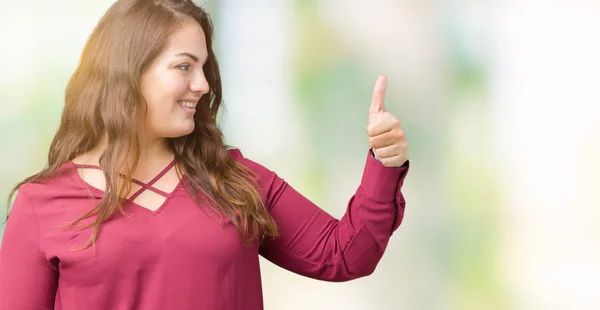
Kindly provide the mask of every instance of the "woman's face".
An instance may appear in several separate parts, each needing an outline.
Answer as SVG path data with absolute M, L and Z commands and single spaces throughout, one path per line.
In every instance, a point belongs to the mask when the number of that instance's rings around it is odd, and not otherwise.
M 165 48 L 146 71 L 142 74 L 140 84 L 141 94 L 147 105 L 146 127 L 142 133 L 148 138 L 173 138 L 187 135 L 195 129 L 194 116 L 196 105 L 201 97 L 209 92 L 209 86 L 203 71 L 203 65 L 208 55 L 204 32 L 200 25 L 192 18 L 186 18 L 176 32 L 170 36 Z

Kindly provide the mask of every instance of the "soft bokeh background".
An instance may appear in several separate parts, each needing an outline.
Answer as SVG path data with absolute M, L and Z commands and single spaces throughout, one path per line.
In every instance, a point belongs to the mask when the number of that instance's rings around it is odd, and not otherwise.
M 387 252 L 373 276 L 346 283 L 326 283 L 291 274 L 262 259 L 265 309 L 600 309 L 600 224 L 600 56 L 600 1 L 523 1 L 323 0 L 253 1 L 213 0 L 204 3 L 214 17 L 227 109 L 222 122 L 229 144 L 240 147 L 245 155 L 280 173 L 288 182 L 332 214 L 340 218 L 360 179 L 368 145 L 365 129 L 372 86 L 378 74 L 386 74 L 389 79 L 386 107 L 401 120 L 409 140 L 412 166 L 404 190 L 408 204 L 404 223 L 391 241 Z M 103 12 L 114 2 L 108 0 L 0 1 L 0 199 L 18 181 L 43 167 L 47 149 L 59 121 L 65 87 L 86 39 Z

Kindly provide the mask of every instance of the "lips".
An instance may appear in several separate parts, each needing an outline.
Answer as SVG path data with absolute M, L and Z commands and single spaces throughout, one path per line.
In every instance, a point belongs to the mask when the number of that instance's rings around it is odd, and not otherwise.
M 197 104 L 197 101 L 181 100 L 182 101 L 178 101 L 178 104 L 184 107 L 192 109 L 196 109 L 195 108 Z

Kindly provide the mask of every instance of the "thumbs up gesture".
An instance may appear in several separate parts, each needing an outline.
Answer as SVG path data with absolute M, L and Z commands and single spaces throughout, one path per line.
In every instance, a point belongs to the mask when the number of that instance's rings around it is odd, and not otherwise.
M 397 167 L 403 165 L 408 159 L 408 145 L 405 136 L 398 119 L 390 113 L 385 110 L 384 102 L 387 85 L 387 78 L 382 75 L 377 80 L 373 90 L 372 101 L 369 110 L 369 117 L 367 131 L 369 138 L 369 142 L 377 159 L 386 167 Z

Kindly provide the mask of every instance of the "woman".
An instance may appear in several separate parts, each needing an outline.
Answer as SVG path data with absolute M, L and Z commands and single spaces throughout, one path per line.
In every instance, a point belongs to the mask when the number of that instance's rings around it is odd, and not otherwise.
M 13 193 L 18 190 L 6 227 L 0 254 L 0 309 L 178 309 L 235 309 L 254 310 L 263 308 L 258 254 L 282 267 L 304 276 L 329 281 L 346 281 L 372 274 L 391 236 L 400 224 L 405 204 L 400 190 L 408 168 L 406 140 L 396 118 L 383 109 L 385 78 L 381 77 L 376 84 L 370 109 L 368 130 L 371 145 L 360 186 L 349 202 L 346 214 L 339 222 L 298 193 L 275 173 L 243 156 L 239 150 L 225 147 L 215 118 L 221 103 L 221 88 L 218 64 L 212 48 L 212 25 L 207 13 L 188 0 L 172 1 L 119 0 L 107 11 L 89 38 L 79 64 L 66 89 L 66 101 L 60 126 L 49 150 L 48 167 L 18 184 Z

